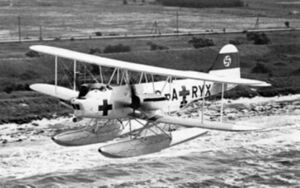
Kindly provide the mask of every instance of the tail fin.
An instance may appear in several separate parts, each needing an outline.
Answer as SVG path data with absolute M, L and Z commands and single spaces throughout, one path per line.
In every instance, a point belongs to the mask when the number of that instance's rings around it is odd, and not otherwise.
M 219 76 L 225 77 L 236 78 L 240 78 L 241 75 L 240 70 L 240 62 L 238 49 L 233 45 L 232 44 L 228 44 L 224 46 L 223 46 L 219 52 L 218 56 L 217 56 L 216 60 L 213 65 L 210 69 L 209 73 L 212 74 Z
M 231 78 L 235 79 L 241 77 L 240 64 L 239 54 L 238 50 L 235 46 L 231 44 L 226 44 L 228 45 L 223 46 L 219 52 L 219 53 L 214 63 L 210 69 L 209 74 L 218 75 L 216 76 Z M 222 84 L 220 83 L 214 83 L 212 87 L 212 92 L 214 93 L 218 93 L 222 92 Z M 229 90 L 235 87 L 237 85 L 230 84 L 226 84 L 224 90 Z

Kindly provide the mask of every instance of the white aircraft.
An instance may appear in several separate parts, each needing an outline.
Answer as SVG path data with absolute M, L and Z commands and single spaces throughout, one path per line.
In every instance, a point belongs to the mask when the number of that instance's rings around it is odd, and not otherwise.
M 223 102 L 221 105 L 221 122 L 204 122 L 203 117 L 203 108 L 201 118 L 197 119 L 184 118 L 171 116 L 170 112 L 177 111 L 193 101 L 201 99 L 204 108 L 205 98 L 221 93 L 222 99 L 223 100 L 224 91 L 234 88 L 237 84 L 259 87 L 266 87 L 271 85 L 262 81 L 241 78 L 239 56 L 238 50 L 235 46 L 228 44 L 221 49 L 217 57 L 215 62 L 208 73 L 177 70 L 133 63 L 106 58 L 82 53 L 60 48 L 39 45 L 31 46 L 30 49 L 38 52 L 55 56 L 55 85 L 43 84 L 33 84 L 29 87 L 38 92 L 58 98 L 71 104 L 74 110 L 74 122 L 86 118 L 90 118 L 90 124 L 95 126 L 88 126 L 83 129 L 67 131 L 53 136 L 52 138 L 56 143 L 66 146 L 78 146 L 106 142 L 112 142 L 99 148 L 99 152 L 105 156 L 118 158 L 125 157 L 131 157 L 161 151 L 161 150 L 196 138 L 206 133 L 206 129 L 229 131 L 247 131 L 256 130 L 255 126 L 249 125 L 248 126 L 222 122 L 223 108 Z M 111 76 L 107 84 L 99 83 L 82 85 L 78 91 L 75 90 L 75 82 L 73 90 L 68 88 L 62 87 L 57 85 L 57 71 L 58 57 L 70 59 L 74 59 L 74 81 L 76 76 L 76 65 L 77 61 L 83 62 L 100 66 L 113 67 L 114 71 Z M 140 72 L 140 83 L 132 84 L 129 77 L 128 71 Z M 173 130 L 168 130 L 165 125 L 175 125 L 185 127 L 185 129 Z M 165 76 L 167 80 L 161 81 L 154 81 L 153 75 L 158 75 Z M 111 80 L 116 78 L 118 85 L 112 85 Z M 151 81 L 148 80 L 150 74 Z M 138 122 L 133 125 L 133 121 Z

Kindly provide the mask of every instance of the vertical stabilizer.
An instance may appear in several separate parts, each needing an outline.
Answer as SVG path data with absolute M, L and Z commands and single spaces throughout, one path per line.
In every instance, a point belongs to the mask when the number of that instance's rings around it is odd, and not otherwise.
M 240 78 L 241 76 L 240 65 L 240 61 L 238 49 L 233 45 L 232 44 L 228 44 L 224 46 L 223 46 L 219 52 L 219 53 L 214 63 L 210 69 L 209 74 L 217 75 L 217 76 L 229 78 Z M 213 92 L 218 93 L 222 91 L 221 89 L 222 87 L 221 83 L 214 83 L 212 88 Z M 235 87 L 237 85 L 230 84 L 226 84 L 224 90 L 229 90 Z
M 236 78 L 240 78 L 240 62 L 238 49 L 233 45 L 231 44 L 227 44 L 220 50 L 215 62 L 214 63 L 212 67 L 210 69 L 209 73 L 212 74 L 219 76 L 226 77 Z

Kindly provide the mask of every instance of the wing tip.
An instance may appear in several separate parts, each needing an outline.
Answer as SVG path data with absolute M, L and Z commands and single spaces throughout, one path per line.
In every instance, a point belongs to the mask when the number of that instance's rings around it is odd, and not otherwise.
M 31 50 L 38 52 L 46 53 L 54 49 L 54 47 L 43 45 L 32 45 L 28 48 Z
M 32 90 L 36 90 L 36 88 L 38 88 L 43 84 L 39 83 L 35 83 L 30 85 L 29 84 L 29 88 Z
M 37 51 L 42 45 L 32 45 L 28 48 L 31 50 Z
M 265 82 L 261 81 L 256 84 L 252 84 L 251 86 L 258 87 L 271 87 L 272 85 L 272 84 Z

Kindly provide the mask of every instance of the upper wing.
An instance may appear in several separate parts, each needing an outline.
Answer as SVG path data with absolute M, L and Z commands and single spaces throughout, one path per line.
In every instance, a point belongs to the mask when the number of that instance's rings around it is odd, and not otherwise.
M 69 59 L 72 59 L 80 61 L 101 66 L 113 67 L 128 70 L 153 74 L 157 75 L 172 76 L 183 78 L 187 78 L 191 79 L 202 80 L 224 83 L 233 84 L 248 85 L 266 87 L 271 85 L 262 81 L 246 79 L 241 78 L 235 79 L 225 77 L 221 77 L 213 75 L 206 73 L 197 72 L 193 71 L 184 71 L 166 68 L 157 67 L 153 66 L 134 63 L 106 58 L 88 54 L 78 52 L 60 48 L 40 45 L 35 45 L 30 47 L 30 49 L 38 52 L 52 55 Z

